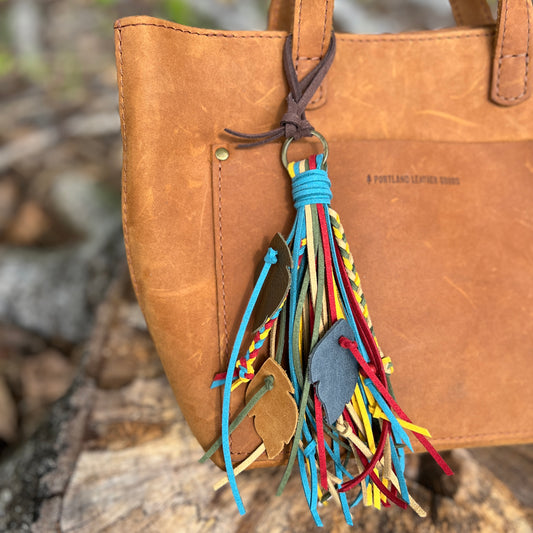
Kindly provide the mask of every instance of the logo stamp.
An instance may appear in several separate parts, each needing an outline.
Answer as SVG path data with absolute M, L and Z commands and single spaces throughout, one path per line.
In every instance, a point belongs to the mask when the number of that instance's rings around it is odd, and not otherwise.
M 402 174 L 367 174 L 366 180 L 369 185 L 385 185 L 392 184 L 405 185 L 409 184 L 414 185 L 433 185 L 454 186 L 461 185 L 460 177 L 434 175 Z

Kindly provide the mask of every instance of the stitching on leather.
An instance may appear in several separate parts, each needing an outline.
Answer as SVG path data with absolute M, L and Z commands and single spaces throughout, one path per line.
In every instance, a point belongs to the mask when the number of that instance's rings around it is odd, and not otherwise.
M 530 34 L 531 29 L 530 26 L 530 13 L 531 5 L 529 0 L 527 0 L 526 7 L 526 12 L 528 27 L 527 40 L 526 47 L 525 59 L 526 63 L 525 68 L 524 87 L 523 94 L 527 94 L 528 84 L 528 74 L 529 64 Z
M 285 36 L 281 35 L 244 35 L 226 34 L 218 32 L 206 33 L 171 26 L 163 24 L 149 23 L 130 23 L 119 27 L 123 29 L 128 27 L 145 26 L 150 26 L 168 29 L 182 33 L 207 37 L 237 38 L 244 39 L 254 39 L 258 38 L 271 39 L 285 39 Z M 114 28 L 119 29 L 118 25 Z
M 327 20 L 328 16 L 329 4 L 329 0 L 326 0 L 325 12 L 323 28 L 322 42 L 321 43 L 320 57 L 322 57 L 324 51 L 324 47 L 326 35 Z
M 327 82 L 324 80 L 320 86 L 315 98 L 312 99 L 309 104 L 311 106 L 318 104 L 325 103 L 326 93 L 324 87 Z M 320 53 L 320 57 L 322 57 L 324 52 L 324 48 L 326 36 L 327 23 L 328 19 L 329 4 L 329 0 L 326 0 L 326 4 L 325 8 L 323 28 L 323 33 Z
M 503 55 L 505 38 L 507 27 L 507 20 L 509 4 L 508 1 L 506 4 L 503 25 L 503 30 L 500 45 L 500 52 L 498 64 L 498 70 L 496 82 L 496 96 L 502 100 L 512 101 L 521 99 L 527 92 L 528 80 L 529 58 L 530 28 L 530 20 L 529 13 L 530 9 L 529 0 L 526 0 L 527 20 L 528 27 L 527 36 L 527 41 L 526 45 L 527 49 L 526 53 L 514 55 L 513 54 Z M 500 85 L 502 69 L 504 59 L 510 58 L 513 57 L 525 57 L 525 67 L 524 82 L 522 90 L 520 94 L 516 96 L 503 96 L 500 91 Z
M 222 213 L 222 162 L 218 159 L 218 218 L 219 240 L 220 273 L 221 277 L 222 308 L 223 316 L 224 338 L 222 351 L 219 347 L 219 361 L 222 366 L 228 357 L 229 343 L 229 339 L 227 315 L 226 295 L 225 286 L 225 273 L 223 255 L 223 236 Z M 221 386 L 219 393 L 219 397 L 220 405 L 222 402 L 223 391 Z M 228 438 L 229 440 L 230 452 L 233 444 L 231 435 Z M 219 315 L 217 312 L 217 320 L 220 325 Z
M 311 58 L 307 57 L 303 58 L 299 56 L 300 40 L 301 9 L 302 0 L 300 2 L 300 10 L 298 26 L 298 41 L 295 70 L 298 71 L 298 64 L 300 60 L 311 61 L 317 61 L 321 59 L 324 47 L 326 32 L 327 22 L 327 18 L 329 6 L 329 0 L 326 0 L 325 13 L 324 11 L 323 34 L 321 46 L 321 56 L 316 58 Z M 323 84 L 321 84 L 314 98 L 312 98 L 308 105 L 311 106 L 317 104 L 321 102 L 325 96 L 325 93 L 323 89 Z
M 297 45 L 296 54 L 295 69 L 296 73 L 298 72 L 299 60 L 300 42 L 301 30 L 302 8 L 303 0 L 300 0 L 298 10 L 298 23 L 297 30 L 298 34 L 297 39 Z
M 430 37 L 400 38 L 393 34 L 388 38 L 381 38 L 377 36 L 374 38 L 352 38 L 349 36 L 345 37 L 338 35 L 336 36 L 337 40 L 351 43 L 358 42 L 356 43 L 373 42 L 371 43 L 386 42 L 394 43 L 401 42 L 424 42 L 444 40 L 450 40 L 472 38 L 483 38 L 494 34 L 494 30 L 475 30 L 477 33 L 455 36 L 448 36 L 444 37 L 440 36 Z M 120 27 L 123 29 L 128 27 L 147 26 L 158 27 L 189 34 L 207 37 L 214 37 L 243 39 L 285 39 L 284 35 L 241 35 L 217 33 L 203 33 L 161 24 L 147 23 L 131 23 Z
M 224 334 L 224 345 L 223 354 L 227 357 L 228 353 L 229 339 L 227 317 L 226 295 L 225 286 L 225 274 L 223 252 L 223 236 L 222 213 L 222 164 L 219 160 L 218 179 L 218 216 L 219 238 L 219 248 L 220 262 L 221 282 L 222 302 Z
M 324 11 L 323 34 L 321 48 L 321 56 L 316 58 L 300 57 L 300 40 L 301 30 L 302 8 L 303 0 L 300 0 L 298 12 L 298 35 L 296 55 L 295 70 L 297 73 L 300 60 L 309 61 L 317 61 L 321 59 L 324 47 L 328 16 L 329 0 L 326 0 L 325 13 Z M 314 98 L 309 102 L 309 106 L 312 106 L 321 102 L 322 102 L 325 97 L 325 92 L 323 88 L 323 84 L 321 84 Z
M 122 29 L 119 23 L 118 28 L 119 56 L 120 91 L 120 111 L 122 126 L 123 154 L 123 168 L 122 191 L 122 202 L 123 224 L 124 241 L 127 259 L 130 266 L 130 276 L 135 292 L 139 295 L 137 281 L 134 271 L 129 244 L 128 223 L 127 184 L 127 138 L 126 131 L 125 108 L 124 85 L 123 81 L 124 77 L 123 58 L 122 33 Z
M 396 38 L 396 35 L 393 35 L 389 38 L 365 38 L 353 39 L 337 36 L 337 41 L 341 41 L 363 43 L 369 42 L 370 43 L 387 42 L 391 43 L 404 42 L 427 42 L 445 40 L 450 40 L 474 38 L 483 38 L 494 34 L 494 30 L 483 30 L 479 33 L 450 36 L 423 37 L 411 38 Z
M 505 39 L 508 10 L 508 2 L 506 2 L 505 7 L 503 26 L 503 30 L 502 37 L 500 43 L 498 70 L 496 86 L 496 93 L 500 98 L 500 81 L 502 66 L 503 56 L 503 52 Z

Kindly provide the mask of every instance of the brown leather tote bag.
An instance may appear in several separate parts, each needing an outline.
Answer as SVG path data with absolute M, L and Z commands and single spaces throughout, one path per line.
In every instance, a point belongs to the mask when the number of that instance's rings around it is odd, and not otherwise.
M 433 31 L 378 35 L 337 35 L 337 56 L 307 115 L 311 122 L 329 141 L 334 206 L 342 216 L 382 349 L 395 362 L 394 387 L 399 402 L 417 423 L 430 429 L 437 449 L 526 442 L 533 436 L 532 388 L 533 322 L 533 117 L 531 58 L 533 21 L 530 0 L 500 0 L 498 21 L 494 23 L 484 2 L 454 2 L 458 27 Z M 278 231 L 287 233 L 294 215 L 286 173 L 281 164 L 279 142 L 242 151 L 223 130 L 228 127 L 247 132 L 267 131 L 279 123 L 287 90 L 281 59 L 287 32 L 293 32 L 293 58 L 301 76 L 310 70 L 327 50 L 332 22 L 333 2 L 322 0 L 273 1 L 268 31 L 242 32 L 198 29 L 148 17 L 128 17 L 115 23 L 116 49 L 124 154 L 123 177 L 123 223 L 129 266 L 138 300 L 182 411 L 198 441 L 207 449 L 220 433 L 221 391 L 210 387 L 214 374 L 223 369 L 254 280 L 254 272 L 271 238 Z M 235 462 L 242 461 L 260 442 L 249 419 L 232 434 L 231 449 Z M 291 151 L 309 154 L 311 139 L 295 143 Z M 283 453 L 274 460 L 260 459 L 256 465 L 280 464 L 287 457 Z M 232 402 L 232 413 L 241 410 L 244 392 Z M 213 460 L 222 465 L 220 453 Z

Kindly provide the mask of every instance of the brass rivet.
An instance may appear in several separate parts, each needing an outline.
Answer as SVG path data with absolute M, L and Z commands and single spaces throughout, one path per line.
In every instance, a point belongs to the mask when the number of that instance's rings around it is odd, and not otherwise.
M 224 161 L 228 159 L 229 157 L 229 151 L 225 148 L 221 147 L 216 149 L 215 153 L 215 157 L 220 161 Z

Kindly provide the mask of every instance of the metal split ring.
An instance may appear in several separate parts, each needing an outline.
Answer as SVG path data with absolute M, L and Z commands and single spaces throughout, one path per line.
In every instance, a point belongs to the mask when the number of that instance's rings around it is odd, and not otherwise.
M 323 149 L 323 158 L 321 166 L 324 170 L 326 168 L 326 164 L 329 152 L 328 144 L 324 136 L 315 130 L 311 130 L 311 135 L 317 138 L 321 141 Z M 291 143 L 295 140 L 294 137 L 290 137 L 285 140 L 282 148 L 281 155 L 281 159 L 283 164 L 286 169 L 288 168 L 288 162 L 287 155 L 288 149 Z

